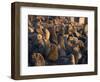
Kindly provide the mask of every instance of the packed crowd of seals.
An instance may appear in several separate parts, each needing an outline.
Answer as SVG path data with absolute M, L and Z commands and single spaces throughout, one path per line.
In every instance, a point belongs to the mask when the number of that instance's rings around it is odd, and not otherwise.
M 87 18 L 84 17 L 83 16 L 84 22 L 82 23 L 80 23 L 80 19 L 83 17 L 72 17 L 58 16 L 41 16 L 29 15 L 28 18 L 28 65 L 31 66 L 39 66 L 56 65 L 63 65 L 80 64 L 87 64 L 88 62 L 88 27 Z M 71 18 L 74 18 L 74 21 L 71 20 Z

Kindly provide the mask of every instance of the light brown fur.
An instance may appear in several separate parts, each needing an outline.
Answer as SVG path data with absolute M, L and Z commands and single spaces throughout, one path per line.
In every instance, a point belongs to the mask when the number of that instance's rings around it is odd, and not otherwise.
M 37 53 L 33 53 L 32 55 L 32 59 L 35 60 L 35 65 L 38 66 L 44 66 L 45 65 L 45 61 L 43 56 L 41 55 L 43 54 Z
M 51 48 L 48 58 L 48 59 L 52 61 L 56 61 L 58 58 L 58 49 L 56 45 L 55 44 L 51 44 L 50 48 Z

